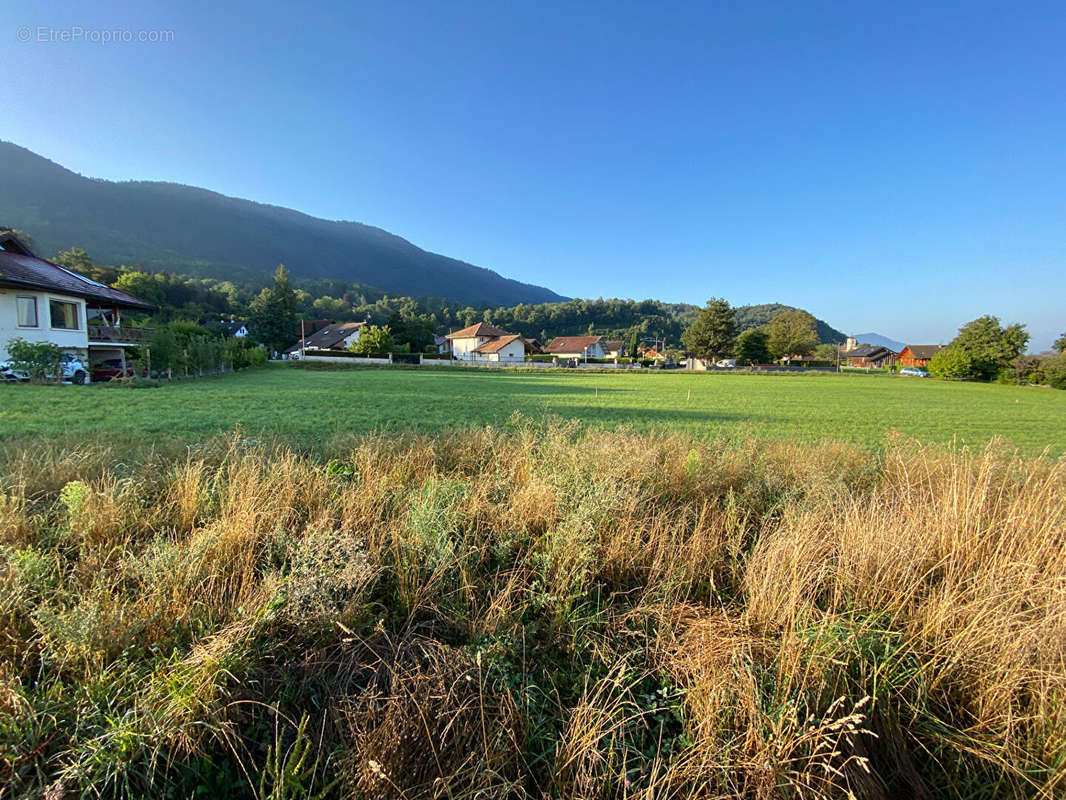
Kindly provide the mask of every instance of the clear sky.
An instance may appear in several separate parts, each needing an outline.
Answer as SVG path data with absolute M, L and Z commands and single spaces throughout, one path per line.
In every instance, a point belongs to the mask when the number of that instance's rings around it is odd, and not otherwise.
M 948 341 L 961 323 L 985 313 L 1028 324 L 1038 351 L 1066 328 L 1066 2 L 696 2 L 412 2 L 272 4 L 268 2 L 99 3 L 5 0 L 0 33 L 0 77 L 5 88 L 0 135 L 93 178 L 174 180 L 328 217 L 376 224 L 423 246 L 571 296 L 652 298 L 698 303 L 720 295 L 735 303 L 780 302 L 802 306 L 847 332 L 876 332 L 913 343 Z M 137 41 L 165 30 L 170 41 Z

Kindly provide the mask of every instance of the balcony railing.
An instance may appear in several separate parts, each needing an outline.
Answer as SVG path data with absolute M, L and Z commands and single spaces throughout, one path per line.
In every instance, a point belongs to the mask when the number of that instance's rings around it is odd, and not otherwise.
M 148 343 L 153 332 L 153 329 L 134 326 L 125 326 L 117 327 L 94 324 L 88 324 L 88 338 L 90 343 L 97 344 L 124 344 L 143 345 Z

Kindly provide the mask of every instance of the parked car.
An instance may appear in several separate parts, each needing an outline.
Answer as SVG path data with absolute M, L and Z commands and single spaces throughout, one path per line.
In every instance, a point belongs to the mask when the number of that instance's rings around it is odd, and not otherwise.
M 108 359 L 92 365 L 90 373 L 92 381 L 97 382 L 109 381 L 124 374 L 127 377 L 132 377 L 135 373 L 134 368 L 127 362 L 124 373 L 121 359 Z
M 86 383 L 89 378 L 89 371 L 78 357 L 70 354 L 63 354 L 61 361 L 61 372 L 63 382 L 81 385 Z M 11 361 L 0 362 L 0 375 L 4 380 L 25 381 L 30 379 L 29 373 L 14 368 Z M 54 380 L 55 375 L 46 375 L 47 379 Z
M 930 373 L 925 369 L 917 367 L 905 367 L 900 370 L 900 375 L 926 378 L 930 377 Z
M 736 359 L 723 359 L 716 362 L 715 366 L 718 368 L 727 368 L 731 369 L 736 368 L 737 364 Z

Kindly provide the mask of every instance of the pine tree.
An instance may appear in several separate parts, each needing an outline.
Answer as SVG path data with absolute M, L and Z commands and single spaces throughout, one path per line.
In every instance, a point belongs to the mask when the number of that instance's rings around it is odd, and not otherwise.
M 736 334 L 735 315 L 730 305 L 725 299 L 711 298 L 690 327 L 682 333 L 682 342 L 690 355 L 698 358 L 715 361 L 731 353 Z
M 280 352 L 295 341 L 296 309 L 296 295 L 290 284 L 288 271 L 280 264 L 274 275 L 274 282 L 272 286 L 264 288 L 250 304 L 250 312 L 251 334 L 271 352 Z

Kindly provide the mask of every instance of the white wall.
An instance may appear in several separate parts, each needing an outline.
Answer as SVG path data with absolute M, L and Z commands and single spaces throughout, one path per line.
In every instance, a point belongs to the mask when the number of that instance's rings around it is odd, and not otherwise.
M 452 344 L 452 352 L 454 357 L 460 359 L 468 360 L 476 357 L 473 351 L 481 345 L 490 340 L 488 337 L 470 337 L 472 338 L 455 339 L 451 340 Z
M 515 340 L 504 347 L 495 353 L 496 358 L 491 360 L 502 362 L 524 362 L 525 354 L 525 348 L 524 343 L 520 340 Z
M 392 364 L 391 358 L 354 357 L 309 355 L 303 356 L 303 360 L 309 362 L 321 362 L 351 364 Z M 301 359 L 298 353 L 291 357 L 295 360 Z
M 12 338 L 19 337 L 32 342 L 49 342 L 69 351 L 76 351 L 86 358 L 88 343 L 85 301 L 79 298 L 44 292 L 26 291 L 10 288 L 0 288 L 0 360 L 6 360 L 9 356 L 6 349 L 7 342 Z M 49 300 L 54 299 L 77 303 L 78 307 L 78 330 L 53 329 L 50 323 Z M 18 321 L 16 300 L 20 296 L 32 296 L 37 298 L 37 308 L 38 326 L 34 328 L 17 326 Z
M 565 353 L 559 352 L 551 352 L 550 354 L 559 358 L 581 358 L 586 356 L 590 358 L 604 358 L 608 357 L 607 351 L 603 348 L 601 344 L 596 343 L 586 351 L 580 350 L 576 352 L 569 352 Z

